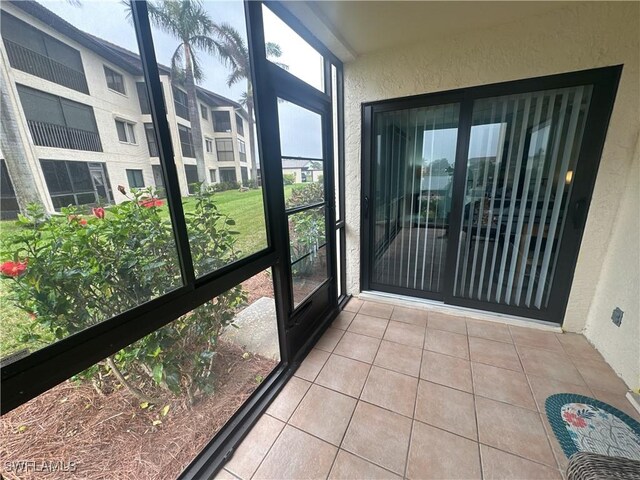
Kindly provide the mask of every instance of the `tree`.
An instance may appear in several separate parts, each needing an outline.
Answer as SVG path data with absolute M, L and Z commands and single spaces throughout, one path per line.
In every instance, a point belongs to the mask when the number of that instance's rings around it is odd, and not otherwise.
M 187 92 L 190 119 L 198 174 L 198 180 L 202 183 L 209 183 L 204 157 L 201 125 L 196 83 L 200 83 L 205 78 L 198 55 L 199 51 L 211 54 L 219 52 L 221 47 L 220 43 L 214 38 L 217 28 L 199 0 L 163 0 L 155 4 L 149 3 L 149 13 L 152 23 L 165 32 L 177 38 L 180 42 L 171 58 L 171 65 L 173 72 L 173 81 L 182 82 Z
M 216 33 L 220 40 L 220 44 L 218 48 L 218 53 L 223 62 L 232 70 L 227 80 L 227 85 L 230 87 L 239 82 L 245 79 L 247 87 L 246 91 L 242 94 L 240 102 L 247 110 L 249 121 L 249 133 L 250 149 L 252 161 L 252 178 L 257 180 L 257 162 L 255 149 L 254 128 L 254 115 L 253 90 L 251 78 L 250 60 L 247 46 L 244 39 L 234 27 L 225 23 L 216 26 Z M 273 60 L 281 57 L 282 52 L 278 44 L 270 42 L 266 42 L 266 49 L 267 58 Z M 273 62 L 283 68 L 288 69 L 286 65 L 277 62 Z

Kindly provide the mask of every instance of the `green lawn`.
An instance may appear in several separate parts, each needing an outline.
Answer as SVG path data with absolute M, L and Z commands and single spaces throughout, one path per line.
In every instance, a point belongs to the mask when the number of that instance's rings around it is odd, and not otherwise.
M 265 224 L 264 208 L 261 189 L 242 192 L 234 190 L 216 193 L 214 197 L 221 212 L 235 220 L 236 224 L 233 229 L 238 232 L 236 248 L 242 258 L 267 247 Z M 20 325 L 29 322 L 28 315 L 8 301 L 7 297 L 11 282 L 2 280 L 0 286 L 0 357 L 25 347 L 17 340 Z M 16 221 L 0 221 L 0 244 L 22 228 Z M 194 200 L 186 197 L 183 201 L 184 210 L 188 212 L 194 208 Z M 288 198 L 294 186 L 285 186 L 285 197 Z M 164 205 L 163 209 L 168 217 L 168 208 Z M 0 258 L 0 262 L 10 259 L 8 258 Z

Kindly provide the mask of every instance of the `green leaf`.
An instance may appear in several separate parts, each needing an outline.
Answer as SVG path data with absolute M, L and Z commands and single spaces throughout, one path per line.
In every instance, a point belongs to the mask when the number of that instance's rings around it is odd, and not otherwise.
M 163 376 L 164 365 L 161 363 L 157 363 L 153 368 L 152 372 L 154 381 L 158 384 L 160 384 L 162 380 Z
M 170 405 L 166 404 L 162 409 L 160 413 L 163 417 L 166 416 L 170 408 Z

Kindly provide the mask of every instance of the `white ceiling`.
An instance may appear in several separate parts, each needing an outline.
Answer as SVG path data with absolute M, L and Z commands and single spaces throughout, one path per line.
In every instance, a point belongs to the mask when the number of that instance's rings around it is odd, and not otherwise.
M 360 55 L 384 49 L 451 36 L 470 30 L 488 28 L 530 16 L 542 14 L 572 4 L 564 1 L 363 1 L 284 1 L 283 3 L 310 31 L 342 60 L 348 62 Z

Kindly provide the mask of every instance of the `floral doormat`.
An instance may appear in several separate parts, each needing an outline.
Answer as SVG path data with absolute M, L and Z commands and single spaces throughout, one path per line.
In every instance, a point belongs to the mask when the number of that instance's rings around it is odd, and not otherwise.
M 545 403 L 546 414 L 550 424 L 567 458 L 577 452 L 590 452 L 609 456 L 622 457 L 640 461 L 640 423 L 619 410 L 605 403 L 589 397 L 572 394 L 556 394 L 548 397 Z

